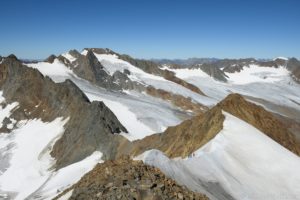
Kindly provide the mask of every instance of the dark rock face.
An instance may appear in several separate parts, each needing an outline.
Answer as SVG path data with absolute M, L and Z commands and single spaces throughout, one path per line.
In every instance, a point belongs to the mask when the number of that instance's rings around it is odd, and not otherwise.
M 291 75 L 294 80 L 299 83 L 300 83 L 300 60 L 299 62 L 296 58 L 292 58 L 288 60 L 287 65 L 287 69 L 291 71 Z
M 167 70 L 163 70 L 159 68 L 159 65 L 154 62 L 147 60 L 145 60 L 135 59 L 127 55 L 119 55 L 119 58 L 130 63 L 131 64 L 139 68 L 148 73 L 164 77 L 165 79 L 173 82 L 183 86 L 184 87 L 192 91 L 202 95 L 205 95 L 199 88 L 175 76 L 175 73 Z
M 141 92 L 146 90 L 146 86 L 138 82 L 132 80 L 128 78 L 128 76 L 130 73 L 127 69 L 127 73 L 124 69 L 124 72 L 117 71 L 112 75 L 112 79 L 114 83 L 117 83 L 120 87 L 121 85 L 122 89 L 129 90 L 133 90 Z
M 54 61 L 57 57 L 56 56 L 52 54 L 53 55 L 50 55 L 46 60 L 45 58 L 44 62 L 53 63 Z
M 103 102 L 90 102 L 86 96 L 72 81 L 68 80 L 62 83 L 55 83 L 49 78 L 44 76 L 37 70 L 24 66 L 14 57 L 8 57 L 0 66 L 0 86 L 7 103 L 15 102 L 19 102 L 19 107 L 12 113 L 12 117 L 17 120 L 40 118 L 44 121 L 51 121 L 58 117 L 70 118 L 65 126 L 65 131 L 62 137 L 57 141 L 52 150 L 51 155 L 55 157 L 57 161 L 57 168 L 62 167 L 82 159 L 89 155 L 96 150 L 100 150 L 106 159 L 113 158 L 115 153 L 114 148 L 123 138 L 113 134 L 127 131 L 118 120 L 114 114 L 105 106 Z M 31 112 L 24 112 L 26 110 Z
M 78 52 L 75 50 L 68 52 L 77 59 L 73 62 L 72 63 L 71 67 L 75 74 L 80 77 L 85 79 L 101 87 L 112 90 L 121 90 L 121 86 L 115 83 L 112 77 L 107 73 L 102 65 L 95 56 L 92 51 L 88 51 L 86 56 L 82 55 Z
M 140 161 L 133 161 L 125 157 L 114 161 L 107 161 L 102 164 L 98 164 L 93 170 L 88 173 L 76 184 L 63 193 L 64 194 L 69 190 L 73 189 L 72 195 L 70 199 L 82 200 L 89 199 L 117 199 L 130 200 L 134 199 L 138 200 L 149 199 L 178 199 L 209 200 L 205 195 L 193 192 L 184 187 L 179 185 L 174 181 L 168 178 L 158 169 L 144 164 Z
M 108 48 L 85 48 L 85 50 L 94 52 L 98 54 L 116 54 L 117 56 L 117 53 Z
M 198 65 L 199 68 L 204 72 L 215 79 L 223 82 L 227 82 L 227 76 L 221 69 L 216 66 L 212 64 L 201 64 L 203 65 Z

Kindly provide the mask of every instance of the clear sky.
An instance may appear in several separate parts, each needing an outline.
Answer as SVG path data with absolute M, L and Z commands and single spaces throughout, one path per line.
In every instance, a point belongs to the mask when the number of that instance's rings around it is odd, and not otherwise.
M 5 56 L 12 53 L 21 58 L 44 58 L 51 54 L 59 54 L 74 48 L 80 50 L 85 47 L 105 47 L 140 58 L 179 58 L 198 57 L 239 58 L 243 57 L 272 58 L 278 56 L 296 57 L 300 59 L 300 0 L 174 0 L 59 0 L 7 0 L 1 1 L 0 22 L 0 54 Z

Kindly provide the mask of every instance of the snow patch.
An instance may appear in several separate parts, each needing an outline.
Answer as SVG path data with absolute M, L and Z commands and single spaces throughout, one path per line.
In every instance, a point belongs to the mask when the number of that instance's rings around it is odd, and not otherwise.
M 3 121 L 4 119 L 9 117 L 11 115 L 11 111 L 19 105 L 19 103 L 18 102 L 14 102 L 10 104 L 8 104 L 4 107 L 3 105 L 0 105 L 0 129 L 3 125 Z M 4 93 L 1 90 L 0 92 L 0 104 L 4 102 L 5 100 L 5 99 L 2 94 Z M 9 128 L 8 126 L 7 128 Z
M 73 190 L 71 190 L 69 191 L 65 194 L 59 198 L 57 199 L 60 200 L 67 200 L 72 196 Z
M 88 52 L 88 51 L 84 49 L 81 53 L 82 55 L 86 56 Z
M 177 69 L 175 70 L 171 69 L 167 69 L 170 71 L 174 71 L 176 74 L 176 76 L 182 79 L 185 79 L 191 77 L 204 77 L 202 78 L 210 77 L 207 73 L 203 72 L 200 68 L 196 69 L 191 69 L 186 68 L 182 69 Z
M 0 168 L 0 194 L 4 193 L 17 193 L 16 199 L 24 199 L 42 185 L 46 181 L 50 174 L 49 168 L 54 164 L 54 160 L 49 153 L 54 143 L 61 135 L 64 131 L 63 125 L 69 120 L 67 119 L 58 118 L 51 122 L 46 123 L 38 119 L 26 121 L 20 121 L 17 125 L 18 128 L 14 130 L 9 134 L 0 134 L 0 150 L 1 162 L 5 161 L 4 157 L 8 158 L 7 168 Z M 5 162 L 0 164 L 5 165 Z
M 70 68 L 69 68 L 57 59 L 55 59 L 53 63 L 44 62 L 25 64 L 29 67 L 37 69 L 45 76 L 47 76 L 51 77 L 52 80 L 56 82 L 63 82 L 67 79 L 70 79 L 71 76 L 76 76 Z
M 92 170 L 97 163 L 101 163 L 104 161 L 100 158 L 102 157 L 102 153 L 98 151 L 95 151 L 94 153 L 87 157 L 83 160 L 67 166 L 55 172 L 53 172 L 48 180 L 39 190 L 40 191 L 35 192 L 35 195 L 39 195 L 42 196 L 47 199 L 52 199 L 71 186 L 79 181 L 83 175 Z
M 231 83 L 236 84 L 247 84 L 255 82 L 271 82 L 271 83 L 279 81 L 283 79 L 283 77 L 288 76 L 289 72 L 286 68 L 282 67 L 277 68 L 273 67 L 266 67 L 254 65 L 250 65 L 249 67 L 245 66 L 243 68 L 240 72 L 231 73 L 227 73 L 225 74 L 229 77 L 228 79 Z
M 273 61 L 277 60 L 278 59 L 284 60 L 287 61 L 289 59 L 285 57 L 276 57 L 278 58 L 274 58 Z
M 69 60 L 71 63 L 75 61 L 76 59 L 77 58 L 73 57 L 69 52 L 67 53 L 62 54 L 62 56 Z

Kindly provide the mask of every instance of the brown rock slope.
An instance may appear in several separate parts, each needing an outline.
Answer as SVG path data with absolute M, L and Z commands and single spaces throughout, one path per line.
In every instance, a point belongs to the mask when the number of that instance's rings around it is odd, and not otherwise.
M 115 133 L 127 132 L 117 118 L 103 102 L 90 102 L 86 96 L 72 81 L 68 80 L 62 83 L 55 83 L 49 78 L 42 75 L 38 70 L 26 67 L 14 56 L 10 56 L 3 61 L 0 65 L 0 87 L 7 103 L 18 102 L 20 106 L 12 113 L 11 117 L 18 121 L 30 119 L 39 118 L 48 123 L 58 117 L 69 118 L 68 122 L 65 125 L 65 131 L 62 137 L 54 145 L 51 155 L 55 157 L 57 161 L 57 168 L 62 167 L 85 158 L 96 150 L 100 150 L 104 155 L 104 159 L 114 158 L 116 151 L 115 146 L 118 146 L 120 141 L 125 140 Z
M 300 146 L 295 137 L 289 130 L 289 127 L 280 121 L 271 113 L 267 111 L 262 107 L 247 101 L 239 94 L 231 94 L 214 107 L 205 113 L 183 122 L 176 126 L 170 127 L 163 133 L 152 135 L 140 140 L 134 142 L 130 148 L 123 146 L 120 148 L 135 156 L 140 154 L 149 149 L 158 149 L 162 151 L 170 157 L 179 157 L 177 156 L 185 157 L 201 147 L 214 137 L 222 128 L 224 117 L 222 114 L 222 110 L 223 110 L 243 120 L 252 125 L 286 148 L 298 155 L 300 155 Z
M 202 113 L 208 109 L 207 107 L 201 104 L 193 102 L 191 98 L 169 92 L 161 89 L 157 89 L 151 86 L 149 86 L 146 88 L 146 92 L 147 94 L 157 98 L 161 98 L 161 99 L 170 101 L 173 105 L 182 109 L 186 111 L 189 110 L 194 112 L 195 113 Z
M 288 129 L 289 129 L 287 125 L 283 123 L 276 117 L 271 113 L 267 111 L 262 107 L 250 102 L 246 101 L 241 95 L 237 94 L 230 94 L 226 99 L 219 103 L 219 105 L 224 111 L 228 112 L 252 125 L 283 146 L 298 155 L 300 155 L 300 146 L 297 142 L 294 136 Z
M 192 192 L 183 186 L 179 186 L 176 182 L 168 178 L 158 169 L 144 164 L 140 161 L 133 161 L 127 158 L 123 158 L 115 161 L 107 161 L 103 164 L 99 164 L 91 171 L 82 177 L 80 181 L 64 192 L 61 196 L 67 192 L 73 189 L 72 195 L 69 199 L 71 200 L 100 199 L 106 200 L 111 199 L 121 199 L 125 200 L 130 199 L 142 200 L 146 199 L 150 200 L 163 199 L 182 199 L 207 200 L 208 198 L 204 195 Z
M 135 156 L 140 154 L 148 150 L 153 149 L 157 149 L 162 151 L 169 157 L 185 157 L 189 155 L 212 139 L 222 129 L 223 125 L 224 117 L 219 107 L 215 107 L 210 110 L 202 114 L 185 121 L 178 125 L 173 127 L 169 127 L 164 133 L 155 134 L 147 137 L 141 140 L 135 141 L 132 145 L 130 150 L 124 146 L 120 147 L 128 151 Z

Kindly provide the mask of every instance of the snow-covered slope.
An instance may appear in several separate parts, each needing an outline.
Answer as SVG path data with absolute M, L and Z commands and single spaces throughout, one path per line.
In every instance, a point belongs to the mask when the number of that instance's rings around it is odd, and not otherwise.
M 162 89 L 177 94 L 181 95 L 185 97 L 189 97 L 193 99 L 195 101 L 202 104 L 207 106 L 211 106 L 215 103 L 216 103 L 213 99 L 203 96 L 193 92 L 186 88 L 180 85 L 165 79 L 162 77 L 147 73 L 140 69 L 123 60 L 119 59 L 117 55 L 107 54 L 100 54 L 94 53 L 95 55 L 104 67 L 112 74 L 117 70 L 122 72 L 125 70 L 123 69 L 129 70 L 131 74 L 130 73 L 129 77 L 131 80 L 139 82 L 146 85 L 150 85 L 158 89 Z
M 55 59 L 53 63 L 43 62 L 33 63 L 25 64 L 29 67 L 31 67 L 37 69 L 44 75 L 50 76 L 52 80 L 56 82 L 62 82 L 66 80 L 68 78 L 72 76 L 76 76 L 71 69 L 70 69 L 57 59 Z
M 227 73 L 225 74 L 229 77 L 228 79 L 230 83 L 240 85 L 244 84 L 248 84 L 256 82 L 263 83 L 274 83 L 280 81 L 284 79 L 284 77 L 288 77 L 289 73 L 289 72 L 286 68 L 282 67 L 276 68 L 272 67 L 268 67 L 258 66 L 253 64 L 248 67 L 244 67 L 240 72 L 231 73 Z
M 228 82 L 224 83 L 216 80 L 200 71 L 202 69 L 168 69 L 171 71 L 175 72 L 178 77 L 201 88 L 204 93 L 218 101 L 224 98 L 231 93 L 237 93 L 251 97 L 263 99 L 277 105 L 291 108 L 300 111 L 300 101 L 300 87 L 289 75 L 290 72 L 283 66 L 277 68 L 258 66 L 253 64 L 248 67 L 246 65 L 240 72 L 230 73 L 225 73 L 228 77 Z M 273 110 L 277 108 L 273 108 L 265 102 L 264 106 L 268 109 L 274 112 L 279 112 L 279 110 Z
M 229 199 L 231 198 L 245 200 L 251 199 L 262 200 L 297 199 L 300 195 L 300 161 L 299 157 L 289 151 L 247 123 L 229 114 L 224 112 L 225 118 L 223 130 L 213 139 L 204 146 L 195 152 L 193 156 L 189 158 L 171 160 L 165 156 L 159 151 L 155 150 L 151 150 L 136 158 L 141 159 L 147 164 L 155 166 L 159 168 L 167 175 L 173 178 L 180 183 L 195 191 L 204 192 L 212 199 Z
M 64 131 L 64 126 L 69 119 L 58 118 L 50 122 L 44 122 L 40 119 L 17 121 L 10 117 L 10 111 L 19 105 L 15 102 L 7 105 L 4 109 L 1 107 L 0 111 L 1 115 L 0 121 L 1 125 L 5 116 L 15 123 L 9 129 L 15 128 L 8 134 L 2 133 L 0 135 L 0 199 L 18 199 L 22 200 L 26 198 L 42 199 L 47 198 L 51 199 L 66 188 L 75 183 L 87 172 L 91 170 L 97 163 L 102 162 L 101 158 L 102 156 L 101 152 L 96 152 L 83 160 L 56 171 L 52 168 L 56 161 L 50 155 L 53 145 L 62 135 Z M 6 102 L 1 94 L 0 103 Z
M 67 79 L 71 79 L 89 98 L 91 101 L 96 100 L 102 101 L 113 111 L 120 121 L 126 128 L 129 132 L 129 134 L 122 134 L 130 140 L 140 139 L 146 136 L 163 131 L 169 126 L 175 125 L 188 118 L 190 114 L 172 106 L 168 101 L 164 101 L 160 99 L 152 97 L 144 93 L 140 93 L 136 91 L 125 91 L 121 92 L 115 91 L 110 91 L 92 84 L 85 80 L 80 78 L 73 73 L 71 69 L 57 59 L 52 63 L 42 62 L 30 64 L 27 64 L 27 66 L 38 69 L 43 75 L 48 76 L 56 82 L 61 82 Z M 180 94 L 193 97 L 193 100 L 201 101 L 201 103 L 211 105 L 213 101 L 211 99 L 195 93 L 175 83 L 166 80 L 161 77 L 149 74 L 134 66 L 133 66 L 126 62 L 119 59 L 114 55 L 107 54 L 99 55 L 95 54 L 110 73 L 114 72 L 117 70 L 122 71 L 126 69 L 130 70 L 131 74 L 130 76 L 133 80 L 143 82 L 143 84 L 148 84 L 158 86 L 158 88 L 163 88 L 169 91 L 179 92 Z
M 67 121 L 62 121 L 61 119 L 57 119 L 49 123 L 44 123 L 40 120 L 22 121 L 17 124 L 18 128 L 14 130 L 9 134 L 0 134 L 1 152 L 1 162 L 0 191 L 4 191 L 12 194 L 16 194 L 16 199 L 23 199 L 33 192 L 45 182 L 50 175 L 50 171 L 47 170 L 53 163 L 53 159 L 49 156 L 49 152 L 53 143 L 63 132 L 63 124 Z

